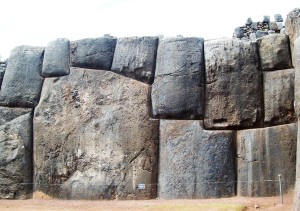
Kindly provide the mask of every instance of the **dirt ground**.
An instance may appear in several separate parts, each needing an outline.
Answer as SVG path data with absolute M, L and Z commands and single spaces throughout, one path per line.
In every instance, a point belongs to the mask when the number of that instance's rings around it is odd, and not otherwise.
M 137 200 L 123 201 L 121 200 L 107 201 L 69 200 L 63 200 L 51 199 L 46 196 L 34 196 L 33 199 L 25 200 L 0 200 L 0 211 L 77 211 L 81 210 L 88 211 L 116 211 L 120 210 L 141 211 L 194 211 L 202 210 L 217 211 L 226 211 L 266 210 L 289 211 L 292 209 L 293 193 L 291 193 L 283 196 L 283 205 L 280 204 L 280 197 L 247 198 L 245 197 L 236 197 L 217 199 L 186 200 L 163 200 L 159 199 L 153 200 L 143 200 L 135 201 Z

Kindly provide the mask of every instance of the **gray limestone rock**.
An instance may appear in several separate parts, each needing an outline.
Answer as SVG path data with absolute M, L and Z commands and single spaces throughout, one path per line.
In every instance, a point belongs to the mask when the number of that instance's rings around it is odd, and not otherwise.
M 237 133 L 237 194 L 240 196 L 253 197 L 262 197 L 280 195 L 279 189 L 278 175 L 281 174 L 283 192 L 285 193 L 289 190 L 294 187 L 296 166 L 296 153 L 297 131 L 297 123 L 284 125 L 260 129 L 255 129 L 239 131 Z
M 266 36 L 261 38 L 257 40 L 258 46 L 258 51 L 259 53 L 261 70 L 265 71 L 268 70 L 277 70 L 293 68 L 292 67 L 289 44 L 288 37 L 287 35 L 277 34 L 271 34 L 273 35 Z
M 277 32 L 279 30 L 276 22 L 269 22 L 269 29 L 273 31 L 274 31 L 274 34 L 276 30 Z
M 258 67 L 258 59 L 256 42 L 244 42 L 237 39 L 220 39 L 205 42 L 205 64 L 206 68 L 205 109 L 205 114 L 204 123 L 206 128 L 247 128 L 260 126 L 262 121 L 262 109 L 263 105 L 262 100 L 263 96 L 262 89 L 262 77 Z
M 298 118 L 298 124 L 297 139 L 297 143 L 296 160 L 296 176 L 295 181 L 296 179 L 295 190 L 293 207 L 293 211 L 298 211 L 300 208 L 300 155 L 299 157 L 300 153 L 300 123 Z M 295 46 L 296 48 L 296 44 L 295 42 Z M 296 39 L 299 40 L 300 38 Z
M 193 119 L 203 118 L 204 84 L 204 75 L 203 46 L 204 40 L 201 38 L 182 38 L 178 37 L 176 38 L 170 38 L 161 40 L 158 48 L 155 78 L 152 88 L 152 104 L 154 117 L 159 118 Z
M 252 22 L 251 26 L 250 27 L 255 30 L 259 29 L 258 28 L 258 23 L 256 22 Z
M 150 86 L 135 80 L 107 71 L 76 68 L 71 68 L 70 75 L 62 77 L 45 79 L 40 104 L 35 108 L 34 121 L 34 149 L 35 171 L 34 180 L 36 185 L 34 191 L 40 191 L 56 198 L 73 199 L 146 199 L 156 198 L 157 178 L 157 156 L 159 121 L 150 119 Z M 145 185 L 145 189 L 140 191 L 137 187 L 140 183 Z
M 158 43 L 158 37 L 128 37 L 126 38 L 119 38 L 117 42 L 112 65 L 111 70 L 117 73 L 152 85 L 153 81 L 155 72 L 156 56 Z
M 276 23 L 278 30 L 284 29 L 282 28 L 284 27 L 282 22 L 276 22 Z
M 295 91 L 294 100 L 295 110 L 298 117 L 300 117 L 300 37 L 296 39 L 294 47 L 294 52 L 295 58 L 296 58 L 294 62 L 295 68 Z
M 231 131 L 208 131 L 203 129 L 202 122 L 190 120 L 161 120 L 160 127 L 159 166 L 159 185 L 158 194 L 159 198 L 168 199 L 181 199 L 186 198 L 190 199 L 203 198 L 212 198 L 229 197 L 235 195 L 235 170 L 234 147 L 235 133 Z
M 290 123 L 298 121 L 297 120 L 294 109 L 294 87 L 295 69 L 288 69 L 286 70 L 281 70 L 269 72 L 263 72 L 264 80 L 264 109 L 265 113 L 264 117 L 265 125 L 273 125 Z
M 245 25 L 251 25 L 253 22 L 251 18 L 249 17 L 246 21 Z
M 278 22 L 283 22 L 283 18 L 282 18 L 281 14 L 275 14 L 274 17 L 275 21 Z
M 1 63 L 0 61 L 0 89 L 1 91 L 1 86 L 3 79 L 6 67 L 5 63 Z
M 237 38 L 241 38 L 245 36 L 244 35 L 243 30 L 239 27 L 238 27 L 234 29 L 234 33 L 233 37 Z
M 44 51 L 43 47 L 20 46 L 13 49 L 9 58 L 8 63 L 3 80 L 1 88 L 0 97 L 0 105 L 18 107 L 34 107 L 38 104 L 41 90 L 44 78 L 41 75 L 42 67 Z
M 50 42 L 49 42 L 45 50 L 44 58 L 43 62 L 42 75 L 44 77 L 56 77 L 61 76 L 68 75 L 70 70 L 70 42 L 68 39 L 64 38 L 59 38 Z
M 268 32 L 267 31 L 257 30 L 256 33 L 256 37 L 259 38 L 263 37 L 268 35 Z
M 76 67 L 96 69 L 106 70 L 110 70 L 112 63 L 117 39 L 109 37 L 104 37 L 100 38 L 89 38 L 75 41 L 71 42 L 71 66 Z
M 30 109 L 8 108 L 0 107 L 0 145 L 0 199 L 26 199 L 31 197 L 32 193 L 32 110 Z
M 270 21 L 270 16 L 267 16 L 267 15 L 263 17 L 263 23 L 269 23 Z
M 293 56 L 294 48 L 294 43 L 296 39 L 300 36 L 300 8 L 294 8 L 287 16 L 285 22 L 285 32 L 289 37 L 290 44 L 292 55 L 292 60 L 294 64 L 295 57 Z

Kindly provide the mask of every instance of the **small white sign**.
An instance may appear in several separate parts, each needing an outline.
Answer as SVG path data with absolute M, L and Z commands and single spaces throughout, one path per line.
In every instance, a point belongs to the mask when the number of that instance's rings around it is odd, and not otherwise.
M 142 189 L 140 190 L 145 189 L 145 184 L 138 184 L 138 189 Z

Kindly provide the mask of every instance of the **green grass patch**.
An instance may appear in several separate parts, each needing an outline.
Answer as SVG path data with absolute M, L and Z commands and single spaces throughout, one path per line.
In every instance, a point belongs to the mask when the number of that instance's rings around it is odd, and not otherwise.
M 238 204 L 232 204 L 214 203 L 209 203 L 211 204 L 192 205 L 159 205 L 147 206 L 147 210 L 152 211 L 197 211 L 205 210 L 224 211 L 246 211 L 247 209 L 248 208 L 244 205 Z

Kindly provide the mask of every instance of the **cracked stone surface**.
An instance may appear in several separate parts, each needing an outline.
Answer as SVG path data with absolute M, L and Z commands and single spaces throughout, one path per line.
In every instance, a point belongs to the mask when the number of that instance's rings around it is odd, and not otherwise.
M 71 41 L 71 66 L 74 67 L 86 68 L 106 70 L 110 70 L 112 63 L 114 55 L 117 39 L 108 37 L 102 37 L 100 38 L 88 38 L 75 41 Z
M 279 188 L 278 175 L 281 174 L 282 186 L 284 194 L 295 186 L 296 162 L 297 128 L 297 123 L 290 124 L 259 129 L 242 130 L 237 132 L 237 193 L 239 196 L 252 197 L 263 197 L 280 195 Z
M 286 33 L 289 37 L 290 44 L 292 56 L 293 63 L 295 67 L 295 65 L 294 60 L 295 62 L 296 57 L 294 54 L 294 47 L 295 41 L 300 35 L 300 8 L 296 8 L 294 9 L 288 13 L 288 14 L 285 21 L 285 31 Z
M 292 68 L 292 64 L 291 59 L 289 41 L 288 36 L 284 34 L 270 34 L 272 35 L 265 36 L 259 39 L 257 39 L 258 49 L 260 60 L 259 58 L 260 62 L 261 70 L 265 71 L 287 69 Z
M 73 199 L 148 199 L 156 197 L 157 169 L 158 121 L 150 119 L 150 86 L 140 82 L 109 71 L 75 68 L 71 68 L 70 75 L 58 78 L 46 78 L 44 84 L 40 103 L 35 110 L 34 119 L 34 149 L 35 171 L 34 180 L 36 184 L 35 191 L 41 191 L 56 198 Z M 136 189 L 139 183 L 144 183 L 146 187 L 143 191 Z
M 296 55 L 295 64 L 295 78 L 294 85 L 295 83 L 295 88 L 294 93 L 295 91 L 294 99 L 295 111 L 298 117 L 300 117 L 300 36 L 295 42 L 294 51 L 295 57 Z
M 294 109 L 294 87 L 295 69 L 287 69 L 285 70 L 281 70 L 269 72 L 263 72 L 264 82 L 264 110 L 265 114 L 264 116 L 265 126 L 268 126 L 282 124 L 286 124 L 296 122 L 297 120 Z
M 156 56 L 158 43 L 158 37 L 127 37 L 123 38 L 119 38 L 117 42 L 113 61 L 111 70 L 119 74 L 141 81 L 145 83 L 152 84 L 154 77 L 156 60 Z
M 262 75 L 258 68 L 258 59 L 256 43 L 251 41 L 251 42 L 240 41 L 239 39 L 220 39 L 204 42 L 206 74 L 205 101 L 205 113 L 204 122 L 205 128 L 215 128 L 219 129 L 236 128 L 246 128 L 257 127 L 262 124 L 263 93 L 262 82 Z
M 235 195 L 235 160 L 234 156 L 235 152 L 234 147 L 235 133 L 232 131 L 211 131 L 203 130 L 203 121 L 187 120 L 161 120 L 160 125 L 159 168 L 159 182 L 158 197 L 165 199 L 179 199 L 186 198 L 190 199 L 201 198 L 212 198 L 229 197 Z
M 26 199 L 31 197 L 32 191 L 32 109 L 0 107 L 0 199 Z
M 177 38 L 168 38 L 161 40 L 158 47 L 156 67 L 155 78 L 152 87 L 152 96 L 153 116 L 156 118 L 179 119 L 203 119 L 204 107 L 204 61 L 203 45 L 204 41 L 203 38 L 197 38 L 193 37 L 187 38 L 175 37 Z
M 38 104 L 41 90 L 44 78 L 41 75 L 42 67 L 44 51 L 43 47 L 20 46 L 13 49 L 10 56 L 8 60 L 9 61 L 5 72 L 1 88 L 0 97 L 0 105 L 6 106 L 17 107 L 34 107 Z

